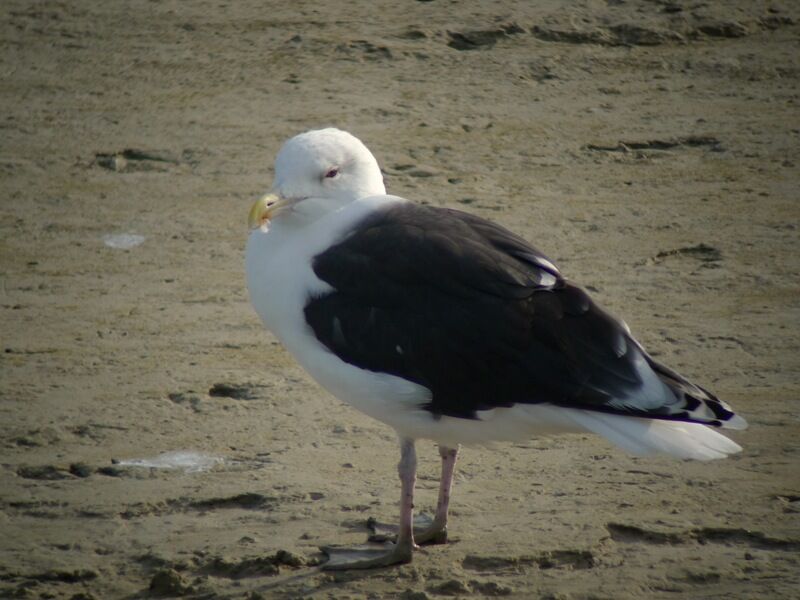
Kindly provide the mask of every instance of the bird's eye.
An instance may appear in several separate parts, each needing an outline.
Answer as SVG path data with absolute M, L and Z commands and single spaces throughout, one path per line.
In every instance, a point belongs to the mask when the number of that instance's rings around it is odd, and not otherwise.
M 325 177 L 326 178 L 335 178 L 339 173 L 339 169 L 337 168 L 331 168 L 326 172 Z

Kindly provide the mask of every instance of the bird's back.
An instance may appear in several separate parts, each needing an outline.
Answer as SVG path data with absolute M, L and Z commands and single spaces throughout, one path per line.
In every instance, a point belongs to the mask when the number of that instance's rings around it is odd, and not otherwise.
M 369 214 L 337 243 L 313 258 L 313 272 L 333 289 L 310 299 L 303 312 L 317 339 L 343 360 L 364 369 L 398 376 L 428 388 L 432 395 L 426 408 L 434 415 L 474 420 L 481 411 L 517 405 L 542 403 L 606 413 L 738 427 L 744 423 L 721 400 L 650 358 L 623 323 L 598 306 L 584 290 L 564 279 L 549 259 L 518 236 L 495 224 L 462 212 L 403 203 L 390 205 Z

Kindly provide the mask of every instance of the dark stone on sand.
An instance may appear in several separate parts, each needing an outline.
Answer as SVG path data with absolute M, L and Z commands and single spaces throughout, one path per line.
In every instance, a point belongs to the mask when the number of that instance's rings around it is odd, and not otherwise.
M 536 562 L 541 569 L 559 568 L 588 569 L 595 567 L 597 563 L 596 559 L 591 551 L 583 550 L 554 550 L 543 553 L 536 558 Z
M 122 157 L 114 154 L 99 153 L 95 155 L 95 164 L 106 169 L 118 172 L 124 171 L 127 166 L 127 162 Z
M 430 587 L 429 589 L 433 594 L 448 596 L 458 596 L 464 594 L 470 594 L 472 591 L 466 583 L 456 579 L 451 579 L 440 584 Z
M 713 543 L 746 545 L 752 548 L 768 550 L 780 550 L 794 552 L 800 549 L 800 540 L 788 538 L 775 538 L 758 531 L 753 531 L 741 528 L 706 527 L 677 532 L 665 532 L 648 529 L 634 525 L 608 522 L 606 526 L 614 541 L 626 543 L 643 543 L 676 545 L 694 542 L 702 544 Z
M 157 568 L 165 570 L 175 565 L 169 560 L 156 554 L 151 551 L 135 557 L 136 561 L 145 566 L 151 568 Z
M 608 523 L 606 527 L 610 533 L 613 540 L 619 542 L 643 542 L 655 544 L 680 544 L 686 542 L 686 535 L 679 533 L 654 531 L 650 530 L 646 530 L 637 526 L 618 523 Z
M 426 168 L 415 168 L 410 170 L 405 173 L 411 177 L 420 178 L 425 178 L 432 177 L 438 173 L 434 170 Z
M 416 591 L 409 589 L 407 589 L 399 595 L 399 600 L 430 600 L 430 596 L 426 593 L 422 591 Z
M 602 28 L 596 28 L 587 30 L 571 29 L 560 29 L 542 25 L 535 25 L 531 31 L 534 36 L 542 41 L 578 44 L 594 44 L 608 46 L 653 46 L 671 43 L 681 43 L 685 41 L 682 35 L 674 31 L 663 29 L 655 29 L 626 23 L 622 23 Z
M 628 152 L 632 150 L 668 150 L 681 147 L 697 147 L 708 146 L 713 150 L 720 147 L 721 142 L 716 137 L 704 135 L 691 135 L 681 137 L 666 139 L 639 140 L 629 141 L 620 141 L 615 145 L 609 145 L 587 144 L 586 149 L 595 151 L 618 152 Z
M 654 46 L 669 43 L 685 42 L 684 37 L 675 31 L 648 28 L 630 24 L 620 24 L 609 27 L 612 37 L 616 44 L 621 45 L 644 46 Z
M 209 396 L 216 397 L 223 397 L 241 400 L 251 400 L 258 397 L 256 390 L 259 386 L 248 384 L 215 383 L 209 390 Z
M 118 172 L 153 171 L 163 171 L 170 165 L 178 165 L 180 161 L 171 153 L 164 151 L 152 151 L 129 148 L 111 153 L 95 153 L 94 164 L 106 169 Z
M 499 584 L 494 581 L 489 581 L 483 582 L 474 580 L 469 582 L 470 587 L 476 592 L 484 596 L 492 597 L 507 596 L 513 594 L 514 591 L 511 587 Z
M 217 556 L 210 559 L 201 569 L 203 573 L 217 577 L 222 577 L 232 579 L 239 579 L 248 577 L 265 576 L 273 576 L 279 574 L 279 562 L 277 565 L 273 557 L 262 557 L 246 558 L 239 561 Z
M 169 597 L 181 596 L 191 591 L 191 587 L 187 585 L 185 580 L 182 575 L 173 569 L 164 569 L 155 573 L 151 580 L 149 587 L 149 591 L 155 595 Z
M 132 475 L 131 470 L 124 467 L 115 467 L 100 467 L 97 471 L 100 475 L 104 475 L 107 477 L 131 477 Z
M 194 393 L 188 392 L 185 393 L 181 392 L 168 393 L 168 399 L 174 403 L 180 405 L 186 405 L 196 412 L 201 412 L 202 398 Z
M 538 39 L 543 41 L 568 43 L 577 44 L 609 44 L 610 40 L 606 32 L 596 29 L 592 30 L 560 29 L 537 25 L 532 28 L 531 33 Z
M 125 469 L 117 467 L 111 466 L 105 466 L 97 469 L 97 473 L 107 476 L 112 477 L 121 477 L 127 475 Z
M 22 436 L 12 439 L 12 442 L 16 445 L 22 447 L 37 447 L 41 445 L 38 441 L 29 437 Z
M 307 562 L 305 558 L 286 550 L 278 550 L 274 556 L 274 560 L 276 564 L 290 566 L 288 567 L 298 568 L 306 566 Z
M 477 571 L 495 571 L 513 568 L 523 565 L 533 565 L 543 569 L 561 568 L 576 569 L 589 569 L 596 566 L 597 560 L 591 551 L 585 550 L 550 550 L 534 556 L 529 555 L 512 557 L 467 555 L 461 565 L 466 569 Z
M 339 45 L 335 48 L 339 52 L 351 55 L 357 53 L 368 60 L 392 59 L 393 55 L 391 51 L 387 46 L 381 45 L 376 45 L 366 40 L 353 40 Z
M 697 31 L 709 37 L 732 38 L 736 38 L 746 36 L 749 32 L 748 28 L 744 25 L 735 21 L 720 21 L 703 24 L 697 27 Z
M 681 256 L 686 256 L 694 258 L 702 262 L 716 262 L 722 260 L 722 255 L 719 249 L 704 243 L 700 243 L 696 245 L 658 252 L 654 258 L 654 262 L 658 262 L 668 257 Z
M 692 530 L 687 534 L 701 543 L 713 542 L 718 543 L 734 543 L 745 544 L 757 549 L 772 550 L 782 550 L 792 552 L 800 551 L 800 539 L 784 538 L 776 538 L 759 531 L 753 531 L 741 528 L 709 527 L 705 527 Z
M 462 560 L 462 565 L 465 569 L 481 571 L 491 571 L 507 569 L 516 566 L 521 560 L 516 557 L 488 556 L 468 555 Z
M 88 465 L 84 463 L 72 463 L 69 468 L 69 472 L 73 475 L 83 478 L 90 476 L 93 473 L 94 469 Z
M 770 15 L 760 19 L 759 24 L 764 28 L 770 30 L 774 30 L 783 26 L 792 25 L 796 22 L 794 19 L 788 16 Z
M 195 501 L 191 502 L 189 506 L 194 509 L 203 510 L 226 508 L 258 509 L 272 506 L 276 499 L 257 493 L 249 492 L 227 497 L 218 497 Z
M 22 466 L 17 469 L 17 475 L 26 479 L 45 480 L 58 480 L 71 478 L 70 477 L 69 473 L 64 470 L 52 465 L 44 465 L 40 466 Z
M 718 583 L 721 579 L 721 574 L 717 572 L 711 571 L 702 572 L 702 571 L 687 570 L 683 580 L 689 583 L 700 584 Z
M 122 157 L 128 160 L 161 162 L 174 164 L 178 164 L 178 159 L 171 153 L 164 151 L 153 151 L 134 149 L 125 149 L 120 153 Z
M 98 572 L 90 569 L 78 569 L 70 571 L 56 569 L 52 569 L 35 575 L 28 576 L 25 578 L 42 582 L 51 582 L 78 583 L 95 580 L 99 575 Z
M 524 33 L 524 29 L 515 23 L 510 23 L 494 29 L 469 31 L 465 32 L 454 32 L 448 31 L 447 35 L 449 39 L 448 46 L 459 51 L 474 50 L 492 47 L 500 39 L 514 35 Z
M 414 40 L 424 39 L 428 37 L 428 34 L 424 31 L 420 29 L 410 29 L 398 36 L 403 39 Z

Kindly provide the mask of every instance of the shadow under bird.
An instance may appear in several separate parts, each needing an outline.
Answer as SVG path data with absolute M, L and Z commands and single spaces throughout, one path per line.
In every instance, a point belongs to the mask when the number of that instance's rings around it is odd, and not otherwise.
M 717 429 L 744 429 L 747 423 L 711 393 L 651 358 L 622 321 L 595 304 L 584 290 L 564 278 L 552 261 L 522 238 L 492 222 L 461 211 L 420 205 L 386 193 L 378 162 L 362 142 L 347 132 L 331 128 L 305 132 L 288 140 L 277 155 L 273 191 L 256 202 L 249 215 L 250 232 L 246 252 L 246 273 L 251 302 L 265 325 L 321 386 L 348 404 L 395 429 L 400 439 L 400 521 L 397 541 L 378 548 L 326 548 L 328 569 L 372 568 L 411 561 L 416 544 L 446 540 L 449 499 L 459 445 L 519 440 L 565 432 L 589 432 L 601 435 L 628 452 L 639 455 L 656 454 L 703 460 L 722 458 L 742 449 Z M 437 511 L 427 527 L 416 529 L 413 514 L 417 439 L 431 439 L 439 444 L 442 466 Z

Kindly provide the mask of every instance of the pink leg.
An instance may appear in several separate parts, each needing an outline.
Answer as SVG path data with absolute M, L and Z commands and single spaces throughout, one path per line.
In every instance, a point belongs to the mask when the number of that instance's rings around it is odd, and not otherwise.
M 401 484 L 401 500 L 400 525 L 397 546 L 407 548 L 409 562 L 411 558 L 411 552 L 415 545 L 414 541 L 413 520 L 414 497 L 416 478 L 417 459 L 413 440 L 401 439 L 401 458 L 398 468 Z
M 398 472 L 401 483 L 401 494 L 400 525 L 398 538 L 395 544 L 386 543 L 390 548 L 386 552 L 386 547 L 374 548 L 365 547 L 348 549 L 328 547 L 322 549 L 329 557 L 329 561 L 323 564 L 322 569 L 330 570 L 367 569 L 411 562 L 413 550 L 417 547 L 414 540 L 413 521 L 413 506 L 417 462 L 414 441 L 409 439 L 400 439 L 401 459 L 398 465 Z
M 432 524 L 425 529 L 416 533 L 416 538 L 419 543 L 445 543 L 447 539 L 447 529 L 448 513 L 455 467 L 457 460 L 458 448 L 449 448 L 439 445 L 439 452 L 442 459 L 442 467 L 436 513 Z

